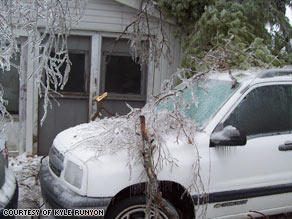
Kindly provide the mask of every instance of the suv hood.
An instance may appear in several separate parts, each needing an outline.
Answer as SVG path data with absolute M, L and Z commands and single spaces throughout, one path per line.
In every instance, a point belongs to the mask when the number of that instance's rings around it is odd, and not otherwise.
M 123 153 L 140 154 L 142 141 L 140 131 L 139 117 L 135 116 L 121 116 L 123 117 L 111 118 L 107 118 L 82 124 L 63 131 L 57 135 L 53 143 L 53 144 L 60 153 L 64 155 L 68 153 L 85 162 L 95 157 L 99 157 L 103 155 L 115 154 L 122 151 Z M 167 150 L 172 150 L 172 147 L 177 148 L 178 144 L 188 144 L 188 139 L 182 134 L 178 134 L 174 121 L 168 118 L 169 115 L 160 111 L 157 123 L 155 128 L 151 130 L 152 126 L 147 128 L 149 137 L 150 139 L 154 130 L 157 135 L 156 139 L 159 139 L 159 143 L 155 142 L 155 139 L 151 140 L 157 145 L 162 145 L 166 146 Z M 147 126 L 148 119 L 147 118 L 149 114 L 145 113 L 146 121 Z M 193 122 L 189 122 L 190 126 L 194 123 Z M 185 130 L 193 131 L 189 128 Z
M 81 124 L 70 128 L 63 131 L 59 133 L 56 137 L 53 142 L 53 144 L 61 153 L 65 153 L 77 147 L 82 143 L 87 145 L 88 143 L 92 146 L 96 146 L 94 143 L 94 139 L 98 137 L 101 132 L 105 130 L 104 127 L 100 126 L 98 122 L 93 121 L 93 122 Z
M 65 130 L 59 133 L 54 140 L 53 144 L 57 149 L 60 153 L 65 155 L 67 153 L 76 154 L 76 156 L 82 160 L 91 158 L 93 155 L 110 150 L 110 147 L 107 147 L 110 143 L 114 137 L 120 134 L 118 130 L 112 124 L 127 124 L 127 119 L 123 117 L 119 118 L 112 118 L 95 121 L 90 122 L 75 126 Z M 108 144 L 105 143 L 108 142 Z

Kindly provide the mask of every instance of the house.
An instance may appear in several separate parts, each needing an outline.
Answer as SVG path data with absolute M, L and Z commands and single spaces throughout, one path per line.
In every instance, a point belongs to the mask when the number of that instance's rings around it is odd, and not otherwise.
M 43 99 L 39 97 L 34 77 L 31 77 L 32 65 L 29 52 L 25 51 L 22 56 L 17 58 L 15 62 L 22 63 L 27 75 L 21 75 L 20 81 L 16 70 L 12 68 L 12 74 L 1 74 L 0 81 L 5 84 L 9 102 L 8 110 L 13 114 L 14 123 L 6 122 L 6 133 L 8 137 L 8 149 L 17 153 L 26 152 L 30 154 L 47 154 L 53 140 L 57 133 L 69 127 L 90 121 L 91 117 L 96 113 L 96 104 L 93 100 L 95 96 L 100 95 L 107 91 L 109 95 L 102 101 L 102 105 L 112 114 L 125 114 L 130 110 L 126 107 L 125 102 L 134 107 L 142 107 L 150 96 L 159 93 L 161 82 L 173 73 L 179 65 L 181 50 L 179 42 L 174 35 L 174 23 L 170 20 L 166 21 L 164 26 L 170 42 L 170 49 L 174 59 L 170 62 L 162 56 L 159 63 L 159 68 L 155 68 L 153 62 L 142 68 L 131 59 L 128 41 L 126 37 L 117 42 L 115 46 L 112 46 L 114 39 L 120 35 L 139 10 L 139 4 L 137 0 L 89 0 L 83 17 L 79 23 L 71 29 L 69 41 L 69 53 L 72 64 L 69 80 L 62 93 L 63 97 L 55 97 L 61 106 L 52 100 L 53 107 L 49 110 L 44 123 L 41 127 L 40 120 L 43 115 Z M 158 18 L 153 15 L 151 25 L 157 25 Z M 20 37 L 20 43 L 25 40 Z

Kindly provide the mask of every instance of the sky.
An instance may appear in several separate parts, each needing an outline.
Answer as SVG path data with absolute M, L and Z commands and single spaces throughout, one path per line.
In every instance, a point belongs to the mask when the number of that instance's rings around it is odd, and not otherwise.
M 288 6 L 286 9 L 286 15 L 289 19 L 290 21 L 291 26 L 292 24 L 292 11 Z

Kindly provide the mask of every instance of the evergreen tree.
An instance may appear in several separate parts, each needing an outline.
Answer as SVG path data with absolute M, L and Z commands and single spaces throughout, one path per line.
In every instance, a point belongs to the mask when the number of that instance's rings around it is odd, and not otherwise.
M 292 63 L 292 51 L 290 41 L 292 37 L 292 28 L 287 17 L 285 16 L 286 8 L 292 6 L 291 0 L 191 0 L 158 0 L 158 5 L 165 14 L 176 18 L 180 33 L 184 32 L 182 39 L 185 56 L 182 63 L 183 66 L 199 71 L 214 67 L 221 69 L 232 68 L 238 68 L 245 69 L 254 66 L 268 67 L 275 66 L 280 66 Z

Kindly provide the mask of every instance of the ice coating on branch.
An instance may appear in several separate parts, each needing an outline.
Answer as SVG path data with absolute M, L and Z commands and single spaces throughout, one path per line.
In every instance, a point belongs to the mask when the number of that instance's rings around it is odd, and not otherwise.
M 185 116 L 183 110 L 186 106 L 186 102 L 182 101 L 181 91 L 192 86 L 191 79 L 187 79 L 182 82 L 179 89 L 174 88 L 177 83 L 177 76 L 173 76 L 169 81 L 165 83 L 162 94 L 152 99 L 141 109 L 136 109 L 130 108 L 131 112 L 124 116 L 107 118 L 76 126 L 62 132 L 55 138 L 54 143 L 63 154 L 70 150 L 78 150 L 78 155 L 82 154 L 90 159 L 93 153 L 96 158 L 109 153 L 116 153 L 120 150 L 127 150 L 129 159 L 135 162 L 141 158 L 142 140 L 139 116 L 144 114 L 146 121 L 146 127 L 148 138 L 155 146 L 155 150 L 159 152 L 162 156 L 161 163 L 164 159 L 171 160 L 166 142 L 171 138 L 179 147 L 179 142 L 183 141 L 188 144 L 193 145 L 197 126 L 193 120 Z M 170 111 L 165 109 L 159 109 L 158 104 L 166 99 L 174 101 L 174 109 Z
M 34 76 L 40 97 L 44 97 L 44 114 L 41 121 L 42 124 L 47 112 L 47 108 L 50 103 L 49 97 L 53 98 L 53 94 L 59 87 L 63 88 L 67 81 L 70 70 L 70 64 L 67 46 L 67 39 L 71 26 L 80 20 L 82 16 L 86 1 L 80 0 L 29 0 L 25 1 L 21 0 L 15 0 L 11 1 L 0 1 L 0 69 L 7 75 L 13 62 L 13 58 L 18 51 L 22 52 L 23 48 L 27 48 L 31 58 L 34 63 L 34 67 L 33 72 L 29 72 L 29 80 Z M 27 36 L 25 43 L 19 45 L 17 31 L 25 32 Z M 3 96 L 1 91 L 0 98 L 0 105 L 1 119 L 5 113 L 5 106 L 2 100 Z M 60 68 L 63 62 L 66 66 L 65 74 L 61 75 Z M 20 74 L 25 73 L 18 69 Z
M 105 153 L 115 153 L 122 148 L 130 151 L 131 158 L 141 150 L 141 142 L 140 123 L 139 116 L 144 114 L 146 121 L 146 127 L 148 136 L 151 142 L 159 148 L 164 148 L 167 152 L 167 147 L 165 143 L 169 136 L 174 136 L 176 142 L 183 141 L 191 145 L 195 144 L 195 135 L 197 131 L 197 125 L 192 118 L 188 117 L 185 110 L 190 107 L 191 103 L 199 104 L 199 100 L 196 96 L 196 90 L 194 84 L 207 92 L 208 91 L 204 84 L 210 78 L 215 78 L 223 76 L 224 80 L 229 80 L 231 83 L 231 78 L 224 78 L 226 74 L 223 73 L 219 76 L 213 73 L 198 76 L 196 75 L 190 78 L 186 78 L 184 73 L 189 70 L 181 69 L 169 79 L 163 83 L 160 95 L 151 98 L 145 106 L 141 109 L 130 108 L 131 112 L 124 116 L 107 118 L 76 126 L 61 132 L 55 139 L 54 144 L 59 146 L 59 149 L 65 152 L 74 148 L 85 148 L 96 152 L 97 157 Z M 186 89 L 190 90 L 190 102 L 186 102 L 186 98 L 183 98 L 183 93 Z M 160 103 L 169 101 L 173 105 L 170 107 L 160 107 Z

